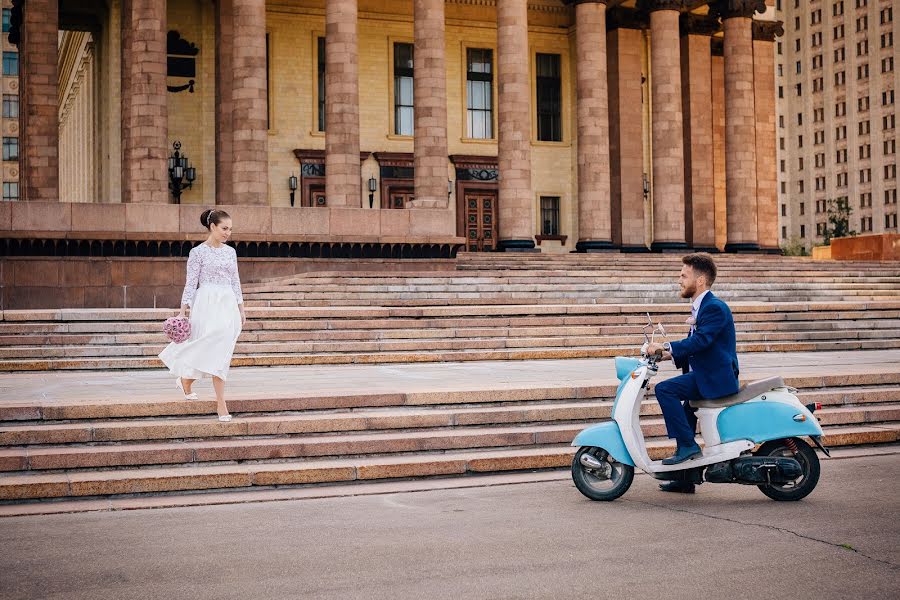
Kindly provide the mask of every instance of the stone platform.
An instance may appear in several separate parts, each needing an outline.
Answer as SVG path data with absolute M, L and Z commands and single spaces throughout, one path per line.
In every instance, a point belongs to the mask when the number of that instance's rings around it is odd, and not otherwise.
M 570 441 L 581 428 L 609 417 L 616 384 L 610 359 L 425 364 L 308 366 L 234 369 L 229 382 L 229 405 L 236 418 L 226 425 L 215 420 L 213 394 L 208 384 L 197 384 L 201 401 L 180 400 L 170 377 L 161 371 L 22 373 L 0 375 L 0 501 L 26 504 L 51 499 L 141 498 L 188 493 L 196 504 L 199 492 L 265 490 L 299 486 L 564 468 L 572 459 Z M 800 391 L 803 402 L 821 402 L 825 408 L 819 414 L 829 446 L 894 443 L 900 438 L 900 350 L 742 354 L 742 378 L 746 380 L 779 374 Z M 653 457 L 672 451 L 657 405 L 651 398 L 643 408 L 642 424 Z M 676 374 L 668 365 L 659 378 Z

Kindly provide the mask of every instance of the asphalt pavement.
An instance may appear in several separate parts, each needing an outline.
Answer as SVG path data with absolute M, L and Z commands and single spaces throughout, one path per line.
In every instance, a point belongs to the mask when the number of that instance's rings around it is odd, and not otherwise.
M 694 496 L 663 494 L 653 479 L 640 474 L 626 496 L 612 503 L 594 503 L 582 497 L 568 479 L 511 485 L 279 502 L 8 518 L 0 519 L 0 598 L 7 599 L 333 599 L 477 598 L 482 599 L 569 598 L 900 598 L 900 454 L 823 461 L 821 485 L 804 502 L 777 503 L 764 497 L 755 487 L 704 484 Z

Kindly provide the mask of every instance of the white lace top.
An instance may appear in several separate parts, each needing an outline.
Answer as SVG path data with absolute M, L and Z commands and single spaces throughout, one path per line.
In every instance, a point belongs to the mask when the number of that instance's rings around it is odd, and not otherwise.
M 204 242 L 191 249 L 188 260 L 186 282 L 182 298 L 181 304 L 190 306 L 193 301 L 198 285 L 210 284 L 221 285 L 231 285 L 238 304 L 243 302 L 238 270 L 236 252 L 232 247 L 224 244 L 218 248 L 213 248 Z

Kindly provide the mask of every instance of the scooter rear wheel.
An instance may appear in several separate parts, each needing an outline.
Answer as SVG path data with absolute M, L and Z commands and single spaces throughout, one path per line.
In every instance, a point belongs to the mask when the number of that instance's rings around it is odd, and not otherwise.
M 763 444 L 754 454 L 758 456 L 778 456 L 794 458 L 800 463 L 803 474 L 797 479 L 792 482 L 784 484 L 767 484 L 758 486 L 761 492 L 776 501 L 797 501 L 809 495 L 816 487 L 820 474 L 820 463 L 815 451 L 811 446 L 801 439 L 797 438 L 791 438 L 793 445 L 796 449 L 796 454 L 785 439 L 769 441 Z
M 572 465 L 572 475 L 575 485 L 579 491 L 589 499 L 597 501 L 608 501 L 615 500 L 626 492 L 632 483 L 634 475 L 634 467 L 614 460 L 604 448 L 590 447 L 582 447 L 575 455 Z M 601 465 L 601 469 L 593 469 L 583 465 L 581 459 L 586 453 L 596 459 Z

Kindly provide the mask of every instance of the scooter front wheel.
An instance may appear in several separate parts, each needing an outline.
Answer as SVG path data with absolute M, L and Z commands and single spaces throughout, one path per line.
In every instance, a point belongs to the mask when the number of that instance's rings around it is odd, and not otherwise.
M 634 475 L 634 467 L 614 460 L 605 449 L 596 447 L 581 447 L 575 456 L 572 465 L 572 475 L 575 485 L 579 491 L 589 499 L 597 501 L 609 501 L 617 499 L 627 491 L 632 483 Z

